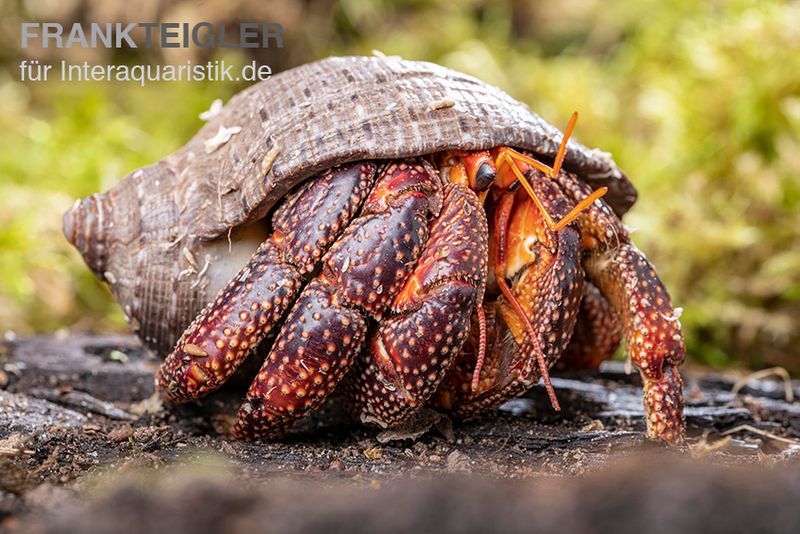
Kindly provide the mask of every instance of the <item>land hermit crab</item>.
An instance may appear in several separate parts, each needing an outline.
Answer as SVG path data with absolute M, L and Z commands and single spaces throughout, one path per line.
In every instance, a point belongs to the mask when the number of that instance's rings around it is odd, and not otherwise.
M 136 333 L 154 350 L 166 355 L 155 382 L 163 397 L 179 403 L 199 398 L 220 387 L 258 346 L 266 356 L 239 411 L 232 434 L 245 440 L 275 435 L 316 408 L 335 389 L 359 422 L 385 428 L 403 423 L 423 407 L 465 417 L 492 409 L 526 391 L 542 379 L 558 409 L 547 371 L 564 353 L 563 366 L 593 366 L 612 354 L 624 333 L 629 357 L 642 374 L 648 437 L 681 444 L 684 435 L 682 385 L 678 369 L 685 355 L 682 334 L 669 295 L 645 256 L 634 247 L 620 218 L 636 199 L 636 191 L 608 155 L 568 140 L 574 119 L 564 135 L 505 93 L 474 78 L 432 64 L 387 57 L 328 58 L 279 74 L 238 94 L 182 149 L 154 164 L 135 171 L 110 190 L 79 201 L 64 217 L 64 232 L 96 274 L 108 283 Z

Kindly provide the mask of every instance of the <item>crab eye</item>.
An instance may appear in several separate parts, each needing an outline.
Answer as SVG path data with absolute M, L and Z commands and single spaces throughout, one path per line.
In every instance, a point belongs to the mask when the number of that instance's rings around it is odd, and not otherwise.
M 496 172 L 492 165 L 488 162 L 482 162 L 476 173 L 474 188 L 476 192 L 482 192 L 488 189 L 494 181 L 496 177 Z

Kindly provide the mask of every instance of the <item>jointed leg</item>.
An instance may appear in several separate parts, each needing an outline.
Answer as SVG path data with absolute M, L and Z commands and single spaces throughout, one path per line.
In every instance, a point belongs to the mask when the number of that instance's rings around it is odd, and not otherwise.
M 471 388 L 472 392 L 476 392 L 479 388 L 481 371 L 486 357 L 486 344 L 487 340 L 486 325 L 486 319 L 484 310 L 482 304 L 479 304 L 476 308 L 476 315 L 478 323 L 478 350 L 476 362 L 472 377 Z
M 511 305 L 518 317 L 522 320 L 527 337 L 526 339 L 531 343 L 538 367 L 539 373 L 542 379 L 552 406 L 555 411 L 560 411 L 560 406 L 550 379 L 548 368 L 538 337 L 524 310 L 519 302 L 505 282 L 501 278 L 497 278 L 497 283 L 503 294 Z
M 184 402 L 201 397 L 221 387 L 280 319 L 286 309 L 292 302 L 302 286 L 302 277 L 296 268 L 282 261 L 280 250 L 269 240 L 260 246 L 245 268 L 221 291 L 213 303 L 203 310 L 185 332 L 174 350 L 163 362 L 156 377 L 156 387 L 164 397 L 174 402 Z
M 485 358 L 480 368 L 477 387 L 473 387 L 475 373 L 480 359 L 481 329 L 477 314 L 473 315 L 469 336 L 458 356 L 431 401 L 432 405 L 459 418 L 466 418 L 495 409 L 503 403 L 524 393 L 534 385 L 539 377 L 537 361 L 529 356 L 517 343 L 510 330 L 498 313 L 496 303 L 484 304 L 486 340 Z
M 651 265 L 640 251 L 630 244 L 623 244 L 615 249 L 590 255 L 584 262 L 587 273 L 608 299 L 620 315 L 624 326 L 628 354 L 635 366 L 639 369 L 644 381 L 644 403 L 648 433 L 650 437 L 677 444 L 683 442 L 684 434 L 682 381 L 678 369 L 684 360 L 685 350 L 678 317 L 667 292 Z
M 281 431 L 298 418 L 319 405 L 336 386 L 350 367 L 354 357 L 359 353 L 367 330 L 366 320 L 358 310 L 343 306 L 324 279 L 315 279 L 307 286 L 286 319 L 285 325 L 276 339 L 270 353 L 250 388 L 245 402 L 239 412 L 234 431 L 235 436 L 242 439 L 258 438 Z
M 644 401 L 648 436 L 677 444 L 684 442 L 683 398 L 682 383 L 678 368 L 684 359 L 685 351 L 678 315 L 671 302 L 670 296 L 651 265 L 641 252 L 632 245 L 626 228 L 606 203 L 601 201 L 593 205 L 577 220 L 585 253 L 583 263 L 588 276 L 614 308 L 624 328 L 627 352 L 633 364 L 639 369 L 644 381 Z M 583 197 L 589 186 L 568 173 L 560 173 L 556 178 L 562 190 L 576 200 Z

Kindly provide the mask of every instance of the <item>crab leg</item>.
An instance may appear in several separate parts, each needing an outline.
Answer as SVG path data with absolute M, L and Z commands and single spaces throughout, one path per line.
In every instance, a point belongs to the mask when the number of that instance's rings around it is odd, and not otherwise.
M 350 410 L 357 420 L 386 428 L 395 425 L 408 417 L 434 393 L 467 336 L 472 312 L 482 301 L 487 269 L 488 229 L 483 208 L 474 192 L 459 184 L 451 184 L 446 187 L 442 213 L 431 225 L 430 236 L 417 266 L 391 304 L 391 316 L 382 321 L 357 369 L 348 378 Z
M 382 173 L 357 218 L 352 221 L 324 258 L 322 270 L 299 297 L 274 343 L 271 352 L 248 391 L 246 400 L 239 411 L 233 432 L 236 437 L 247 439 L 263 437 L 283 430 L 295 420 L 317 407 L 337 385 L 365 344 L 367 323 L 370 319 L 381 321 L 398 293 L 402 290 L 409 272 L 408 266 L 416 264 L 428 236 L 429 221 L 441 211 L 441 186 L 434 170 L 425 163 L 413 161 L 390 164 Z
M 585 253 L 583 263 L 587 275 L 611 304 L 618 315 L 623 326 L 628 354 L 632 362 L 639 370 L 644 382 L 644 403 L 648 436 L 674 444 L 684 443 L 684 433 L 682 381 L 678 369 L 685 357 L 685 349 L 677 311 L 673 306 L 668 292 L 647 259 L 631 242 L 627 230 L 605 202 L 595 203 L 577 220 Z M 562 173 L 556 178 L 562 189 L 574 199 L 580 198 L 586 194 L 588 186 L 570 174 Z
M 309 283 L 288 315 L 284 326 L 275 341 L 268 357 L 251 386 L 237 417 L 233 432 L 237 438 L 248 439 L 258 438 L 283 429 L 294 420 L 316 407 L 335 387 L 349 369 L 353 359 L 361 350 L 367 331 L 367 320 L 360 311 L 331 291 L 327 275 Z
M 226 287 L 221 290 L 215 301 L 205 308 L 183 334 L 172 353 L 163 361 L 156 378 L 156 386 L 166 398 L 176 402 L 185 402 L 202 396 L 220 387 L 233 373 L 280 319 L 291 304 L 304 283 L 303 276 L 312 271 L 330 245 L 341 233 L 360 206 L 374 181 L 377 166 L 368 162 L 343 166 L 329 171 L 310 181 L 282 205 L 273 216 L 274 233 L 259 248 L 248 263 Z
M 683 362 L 685 351 L 678 317 L 666 289 L 643 254 L 631 244 L 626 243 L 613 250 L 590 255 L 584 262 L 587 274 L 601 290 L 621 316 L 625 331 L 627 350 L 632 362 L 640 371 L 644 384 L 644 402 L 648 436 L 676 444 L 683 443 L 684 436 L 682 380 L 677 367 Z
M 479 389 L 481 372 L 486 358 L 486 351 L 487 337 L 486 328 L 487 330 L 485 312 L 482 305 L 479 305 L 476 310 L 476 315 L 478 326 L 478 349 L 475 367 L 473 371 L 472 380 L 470 385 L 473 393 Z

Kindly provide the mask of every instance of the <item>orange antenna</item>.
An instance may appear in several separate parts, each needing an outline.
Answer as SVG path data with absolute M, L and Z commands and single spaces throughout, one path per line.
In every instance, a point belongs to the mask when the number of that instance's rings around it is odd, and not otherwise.
M 507 164 L 520 183 L 534 202 L 542 214 L 549 229 L 554 232 L 561 229 L 573 221 L 596 200 L 605 195 L 609 189 L 605 186 L 593 191 L 590 195 L 583 199 L 564 217 L 557 222 L 552 218 L 516 162 L 522 162 L 545 173 L 551 178 L 555 178 L 560 171 L 566 155 L 566 149 L 568 141 L 574 129 L 578 116 L 578 112 L 573 112 L 568 123 L 557 152 L 553 167 L 547 165 L 507 147 L 500 150 L 495 163 L 498 170 Z
M 480 380 L 480 374 L 484 363 L 486 351 L 486 325 L 485 314 L 482 305 L 478 304 L 476 311 L 478 319 L 479 333 L 479 349 L 475 368 L 473 374 L 471 385 L 471 389 L 473 393 L 477 391 Z
M 505 280 L 505 270 L 502 258 L 506 243 L 506 233 L 511 206 L 514 202 L 514 193 L 506 193 L 495 210 L 495 223 L 493 231 L 495 236 L 494 259 L 496 283 L 505 297 L 509 301 L 522 322 L 533 347 L 539 370 L 552 405 L 556 411 L 560 411 L 560 407 L 550 380 L 547 366 L 536 333 L 526 315 L 524 309 L 512 292 Z
M 574 111 L 569 120 L 555 159 L 553 167 L 550 176 L 555 177 L 561 169 L 566 153 L 567 143 L 574 129 L 578 116 L 578 112 Z
M 497 280 L 498 285 L 506 298 L 512 305 L 523 322 L 534 349 L 540 373 L 552 406 L 555 411 L 561 410 L 553 387 L 549 376 L 549 372 L 544 357 L 538 338 L 520 303 L 513 294 L 507 284 L 502 278 L 498 277 Z

